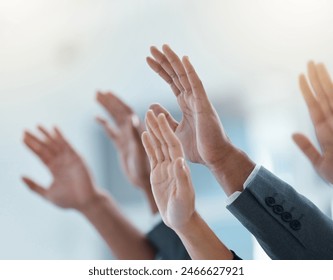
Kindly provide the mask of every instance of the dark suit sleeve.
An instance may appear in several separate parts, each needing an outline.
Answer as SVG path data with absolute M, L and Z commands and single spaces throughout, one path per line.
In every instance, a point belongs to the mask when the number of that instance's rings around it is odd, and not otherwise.
M 245 189 L 234 202 L 227 207 L 230 211 L 256 238 L 262 247 L 272 259 L 333 259 L 333 221 L 323 213 L 309 200 L 297 192 L 290 186 L 262 167 L 257 174 Z
M 155 248 L 157 253 L 156 256 L 157 259 L 172 260 L 189 260 L 191 259 L 188 253 L 177 234 L 173 230 L 167 226 L 161 221 L 158 225 L 153 228 L 147 235 L 148 239 Z

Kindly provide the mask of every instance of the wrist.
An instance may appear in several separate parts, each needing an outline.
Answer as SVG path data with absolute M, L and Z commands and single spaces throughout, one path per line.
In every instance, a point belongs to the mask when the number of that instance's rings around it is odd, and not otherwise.
M 108 200 L 108 195 L 103 192 L 99 190 L 95 190 L 90 196 L 88 200 L 84 203 L 77 207 L 77 210 L 83 214 L 83 215 L 87 216 L 91 213 L 97 211 L 95 210 L 102 206 L 103 204 L 103 202 Z
M 171 226 L 172 229 L 179 235 L 187 235 L 197 227 L 200 226 L 200 220 L 202 219 L 196 210 L 195 210 L 190 217 L 186 222 L 180 225 L 173 227 Z
M 179 236 L 190 255 L 192 259 L 197 260 L 232 260 L 234 257 L 230 250 L 222 243 L 197 212 L 195 211 L 192 216 L 188 223 L 181 228 L 175 230 L 178 236 Z
M 225 192 L 228 196 L 237 191 L 242 191 L 244 183 L 255 167 L 255 163 L 242 151 L 238 149 L 232 145 L 230 146 L 221 159 L 213 163 L 207 164 L 206 165 L 211 171 L 214 175 L 223 188 Z

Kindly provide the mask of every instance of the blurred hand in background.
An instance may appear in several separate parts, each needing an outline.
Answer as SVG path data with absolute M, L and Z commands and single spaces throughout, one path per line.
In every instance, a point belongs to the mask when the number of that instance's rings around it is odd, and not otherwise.
M 110 92 L 106 93 L 97 92 L 96 98 L 98 102 L 108 113 L 114 121 L 114 127 L 105 119 L 98 116 L 97 120 L 104 128 L 106 132 L 115 145 L 122 168 L 126 176 L 133 185 L 139 187 L 145 193 L 153 213 L 157 212 L 157 207 L 152 194 L 149 178 L 150 170 L 149 162 L 141 140 L 141 135 L 145 129 L 143 124 L 137 114 L 126 104 L 114 94 Z
M 38 130 L 42 133 L 43 137 L 37 136 L 28 131 L 24 132 L 24 142 L 29 149 L 44 163 L 51 173 L 54 181 L 47 188 L 27 177 L 23 177 L 23 181 L 27 184 L 30 189 L 56 205 L 65 208 L 73 208 L 78 210 L 82 210 L 90 204 L 99 194 L 87 167 L 84 161 L 64 137 L 58 128 L 54 128 L 52 132 L 39 125 Z
M 49 187 L 44 187 L 27 177 L 23 177 L 23 181 L 27 184 L 30 189 L 41 196 L 54 204 L 63 208 L 72 208 L 77 210 L 83 214 L 94 226 L 99 232 L 109 246 L 116 258 L 121 259 L 153 259 L 155 256 L 155 250 L 144 235 L 137 230 L 121 213 L 111 196 L 105 193 L 96 187 L 85 163 L 81 157 L 64 137 L 58 128 L 56 128 L 51 132 L 40 126 L 38 128 L 44 137 L 39 137 L 27 131 L 24 134 L 24 142 L 27 146 L 46 166 L 52 174 L 53 180 Z
M 303 73 L 299 80 L 302 93 L 310 114 L 311 119 L 315 129 L 316 136 L 320 146 L 320 150 L 317 149 L 307 136 L 300 133 L 295 133 L 293 136 L 294 141 L 308 158 L 319 175 L 325 180 L 333 184 L 333 85 L 330 77 L 324 65 L 320 63 L 308 62 L 308 81 Z

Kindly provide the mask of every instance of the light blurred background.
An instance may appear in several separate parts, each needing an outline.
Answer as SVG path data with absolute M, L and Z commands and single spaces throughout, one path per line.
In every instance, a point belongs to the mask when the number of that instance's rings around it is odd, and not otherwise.
M 291 134 L 296 131 L 304 132 L 314 138 L 313 128 L 298 87 L 298 75 L 306 70 L 306 62 L 311 59 L 324 62 L 333 75 L 333 16 L 333 2 L 322 0 L 208 0 L 136 0 L 0 0 L 0 259 L 112 259 L 112 253 L 91 225 L 78 213 L 59 209 L 33 194 L 21 182 L 21 175 L 29 175 L 45 185 L 52 179 L 46 169 L 22 144 L 22 131 L 28 128 L 33 130 L 38 123 L 50 127 L 56 123 L 86 160 L 98 184 L 112 194 L 128 218 L 143 231 L 149 230 L 151 218 L 143 196 L 121 176 L 114 148 L 93 118 L 97 115 L 106 115 L 95 101 L 95 90 L 112 90 L 133 107 L 142 117 L 150 104 L 159 102 L 180 118 L 177 102 L 168 86 L 150 70 L 145 61 L 151 45 L 160 46 L 166 42 L 181 55 L 189 55 L 197 69 L 232 141 L 247 152 L 259 164 L 263 165 L 288 182 L 318 205 L 327 215 L 331 215 L 332 190 L 315 173 L 307 160 L 292 141 Z M 267 258 L 250 235 L 225 208 L 223 192 L 208 171 L 201 166 L 191 165 L 192 173 L 197 190 L 197 207 L 209 224 L 224 242 L 245 259 Z

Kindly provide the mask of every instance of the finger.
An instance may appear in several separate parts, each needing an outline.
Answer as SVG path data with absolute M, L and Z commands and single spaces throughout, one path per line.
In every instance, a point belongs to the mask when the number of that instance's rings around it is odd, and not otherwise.
M 192 91 L 185 69 L 182 62 L 175 52 L 167 45 L 165 43 L 162 48 L 164 53 L 170 64 L 174 70 L 177 75 L 180 82 L 182 86 L 185 90 L 187 93 L 191 93 Z
M 35 182 L 29 178 L 25 177 L 22 177 L 23 182 L 34 192 L 44 197 L 46 196 L 47 190 L 43 187 Z
M 319 152 L 310 141 L 307 137 L 302 134 L 296 133 L 297 134 L 293 134 L 292 138 L 297 145 L 303 152 L 308 158 L 314 166 L 317 166 L 321 159 L 321 155 Z
M 319 79 L 315 64 L 312 61 L 308 63 L 308 74 L 311 85 L 315 92 L 317 96 L 317 100 L 318 100 L 323 112 L 326 116 L 330 116 L 331 112 L 329 105 L 329 102 L 325 92 Z
M 161 66 L 167 73 L 170 76 L 174 83 L 180 91 L 181 92 L 185 91 L 184 90 L 184 89 L 180 82 L 176 73 L 166 57 L 166 56 L 155 47 L 154 46 L 150 48 L 151 53 L 154 58 L 156 62 L 158 62 Z
M 63 134 L 58 127 L 54 127 L 54 131 L 55 137 L 61 147 L 62 151 L 64 149 L 70 150 L 68 151 L 72 152 L 76 154 L 76 153 L 74 149 L 64 136 Z
M 174 160 L 179 157 L 183 157 L 184 156 L 182 148 L 182 146 L 179 140 L 176 136 L 174 132 L 169 125 L 166 118 L 164 114 L 160 114 L 158 117 L 158 124 L 160 128 L 161 133 L 163 137 L 163 140 L 167 147 L 168 148 L 168 152 L 172 160 Z
M 60 143 L 63 144 L 67 142 L 65 138 L 62 133 L 58 127 L 54 127 L 53 129 L 55 136 L 56 140 Z
M 333 86 L 332 81 L 324 64 L 321 63 L 316 65 L 318 67 L 316 67 L 319 79 L 324 90 L 326 94 L 326 96 L 328 100 L 331 111 L 332 113 L 333 111 Z
M 149 108 L 154 112 L 155 116 L 157 116 L 162 113 L 163 114 L 165 115 L 170 127 L 174 132 L 177 129 L 178 125 L 178 123 L 165 108 L 158 104 L 152 104 Z
M 98 101 L 114 119 L 117 125 L 120 125 L 127 121 L 129 116 L 133 115 L 133 111 L 130 107 L 114 94 L 110 92 L 104 93 L 98 92 L 97 95 L 97 99 Z
M 53 151 L 48 148 L 45 144 L 32 134 L 31 133 L 26 131 L 24 134 L 23 141 L 29 149 L 33 151 L 45 164 L 48 164 L 54 156 Z
M 153 143 L 157 150 L 156 151 L 157 159 L 162 162 L 163 161 L 170 158 L 170 156 L 168 152 L 167 146 L 161 133 L 159 127 L 156 116 L 154 114 L 151 110 L 149 110 L 146 115 L 146 120 L 147 128 Z
M 98 93 L 97 91 L 96 97 L 97 101 L 107 109 L 109 109 L 109 106 L 116 107 L 121 107 L 119 108 L 127 113 L 132 113 L 132 110 L 130 106 L 129 106 L 116 95 L 114 93 L 110 92 L 108 92 L 104 93 L 99 91 Z
M 181 197 L 183 193 L 184 194 L 185 194 L 187 198 L 188 194 L 188 189 L 192 189 L 193 190 L 192 182 L 190 176 L 190 172 L 187 166 L 183 157 L 180 157 L 176 159 L 174 166 L 174 172 L 177 183 L 177 191 L 176 191 Z
M 38 127 L 37 127 L 39 131 L 43 134 L 48 141 L 51 142 L 55 143 L 55 142 L 52 136 L 44 127 L 39 125 Z
M 146 59 L 147 63 L 153 71 L 154 71 L 164 80 L 169 84 L 171 88 L 175 95 L 176 96 L 177 96 L 181 93 L 180 91 L 166 71 L 162 68 L 160 64 L 150 57 L 147 57 Z
M 313 94 L 306 79 L 304 75 L 302 73 L 299 78 L 299 83 L 302 94 L 306 103 L 312 120 L 315 126 L 316 125 L 324 121 L 325 121 L 325 116 L 317 100 Z
M 42 126 L 38 126 L 38 130 L 43 134 L 46 140 L 45 143 L 48 147 L 48 148 L 52 150 L 55 155 L 59 150 L 58 144 L 50 133 Z
M 204 110 L 209 109 L 211 108 L 211 104 L 206 93 L 202 83 L 194 68 L 190 62 L 188 56 L 184 56 L 182 61 L 186 71 L 192 90 L 194 96 L 196 101 L 196 105 L 195 107 L 197 111 L 197 113 L 199 113 Z
M 112 140 L 116 141 L 117 137 L 117 133 L 115 129 L 111 127 L 111 126 L 107 121 L 106 119 L 100 117 L 96 117 L 96 121 L 101 125 L 102 125 L 107 134 Z
M 153 170 L 157 164 L 158 161 L 156 155 L 155 150 L 154 148 L 148 132 L 146 130 L 142 135 L 142 142 L 149 159 L 150 164 L 151 168 L 151 170 Z

